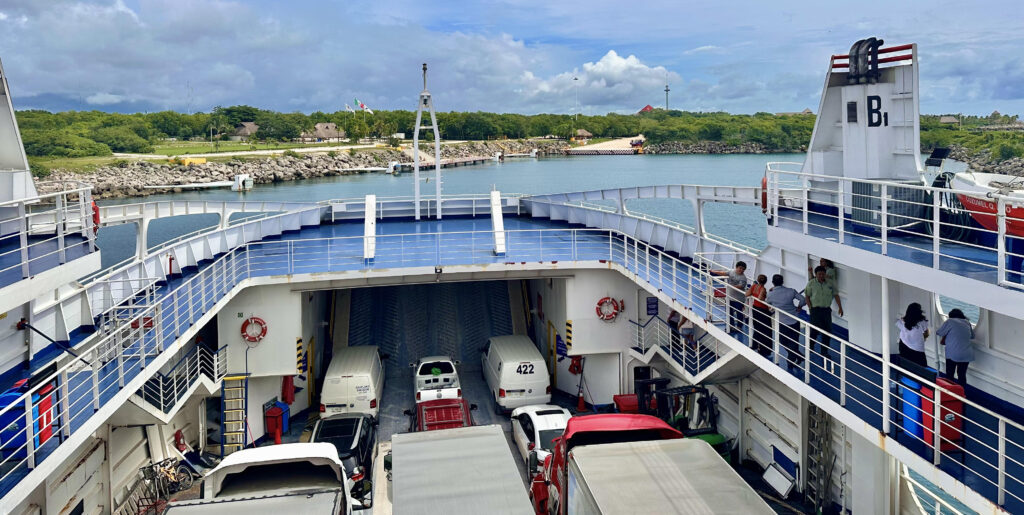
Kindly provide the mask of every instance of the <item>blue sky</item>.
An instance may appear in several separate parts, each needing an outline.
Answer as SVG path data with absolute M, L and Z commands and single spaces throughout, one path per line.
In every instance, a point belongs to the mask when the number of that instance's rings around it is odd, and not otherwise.
M 545 2 L 529 0 L 478 2 L 381 1 L 69 0 L 0 0 L 0 52 L 17 108 L 90 109 L 127 112 L 164 110 L 199 111 L 218 105 L 246 104 L 284 111 L 335 111 L 358 98 L 374 109 L 415 109 L 421 62 L 430 63 L 430 87 L 438 109 L 533 113 L 574 111 L 577 88 L 582 113 L 633 112 L 646 104 L 663 105 L 666 80 L 671 87 L 670 103 L 673 108 L 751 113 L 816 109 L 829 54 L 844 53 L 855 40 L 868 36 L 883 37 L 889 44 L 919 43 L 923 113 L 1024 113 L 1024 15 L 1019 0 L 965 1 L 885 1 L 831 2 L 755 1 Z

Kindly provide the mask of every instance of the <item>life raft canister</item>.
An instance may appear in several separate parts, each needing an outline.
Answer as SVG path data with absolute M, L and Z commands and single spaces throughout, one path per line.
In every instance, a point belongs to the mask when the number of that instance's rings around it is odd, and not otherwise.
M 241 335 L 246 341 L 254 343 L 263 339 L 267 335 L 268 326 L 264 320 L 255 316 L 251 316 L 242 323 L 241 330 Z
M 769 209 L 768 202 L 768 181 L 767 176 L 763 176 L 761 183 L 761 193 L 760 198 L 762 210 L 766 215 Z

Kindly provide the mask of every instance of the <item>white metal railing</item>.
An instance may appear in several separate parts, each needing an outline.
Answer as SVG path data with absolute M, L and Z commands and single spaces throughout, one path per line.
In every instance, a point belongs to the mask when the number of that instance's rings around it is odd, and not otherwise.
M 493 231 L 442 232 L 377 236 L 377 258 L 368 261 L 362 258 L 363 236 L 252 242 L 233 249 L 192 275 L 177 288 L 158 297 L 158 304 L 139 313 L 79 354 L 92 362 L 118 363 L 117 374 L 108 377 L 74 359 L 66 359 L 58 370 L 44 379 L 14 403 L 0 410 L 0 418 L 24 406 L 21 428 L 0 442 L 5 449 L 19 450 L 24 454 L 6 454 L 3 464 L 15 464 L 2 478 L 10 477 L 19 466 L 33 467 L 37 459 L 31 443 L 40 433 L 39 417 L 31 414 L 41 387 L 47 386 L 75 390 L 54 402 L 54 421 L 87 417 L 104 401 L 103 391 L 88 388 L 114 388 L 132 378 L 122 368 L 143 368 L 145 360 L 120 352 L 142 341 L 162 351 L 164 341 L 173 341 L 241 281 L 252 277 L 410 267 L 441 268 L 458 265 L 571 262 L 611 263 L 638 283 L 659 291 L 693 312 L 686 316 L 702 318 L 713 324 L 727 323 L 726 308 L 714 290 L 729 287 L 715 272 L 726 270 L 706 254 L 695 267 L 641 240 L 615 230 L 585 229 L 505 230 L 508 246 L 506 256 L 493 256 Z M 837 402 L 855 415 L 930 457 L 935 465 L 958 463 L 968 478 L 958 477 L 961 482 L 987 485 L 997 492 L 996 503 L 1024 503 L 1024 464 L 1017 460 L 1024 455 L 1024 426 L 881 357 L 865 351 L 835 334 L 830 328 L 816 328 L 804 320 L 775 309 L 770 327 L 739 321 L 737 341 L 723 342 L 729 348 L 755 340 L 756 330 L 765 333 L 772 345 L 770 361 L 752 358 L 761 368 L 786 363 L 796 378 Z M 953 400 L 967 407 L 961 417 L 949 417 L 943 402 Z M 795 341 L 784 343 L 780 341 L 787 333 L 796 335 Z M 824 346 L 808 345 L 816 334 Z M 884 367 L 892 372 L 887 378 L 881 374 Z M 70 431 L 70 426 L 61 424 L 59 431 Z
M 165 371 L 156 372 L 136 393 L 138 397 L 162 411 L 169 414 L 176 404 L 186 395 L 202 375 L 214 382 L 220 381 L 227 372 L 226 346 L 213 351 L 199 343 L 190 348 L 185 347 L 180 350 L 176 359 L 172 359 L 173 364 Z
M 732 350 L 719 340 L 712 338 L 706 333 L 697 338 L 696 331 L 690 339 L 680 331 L 673 331 L 667 321 L 655 316 L 643 324 L 630 320 L 633 327 L 633 346 L 639 350 L 641 354 L 646 354 L 651 348 L 659 348 L 670 358 L 683 367 L 684 371 L 692 378 L 704 371 L 727 353 Z
M 15 263 L 0 268 L 0 285 L 7 285 L 39 273 L 51 263 L 64 264 L 70 259 L 93 252 L 95 235 L 92 218 L 91 186 L 76 182 L 60 183 L 62 189 L 56 192 L 0 203 L 0 260 Z M 50 183 L 40 183 L 41 187 Z
M 1024 289 L 1024 236 L 1014 236 L 1024 230 L 1024 218 L 1017 214 L 1024 211 L 1024 199 L 995 193 L 986 195 L 980 192 L 891 181 L 878 181 L 809 174 L 790 170 L 795 163 L 768 163 L 767 170 L 772 225 L 832 239 L 841 244 L 874 243 L 857 247 L 937 269 L 945 269 L 1007 287 Z

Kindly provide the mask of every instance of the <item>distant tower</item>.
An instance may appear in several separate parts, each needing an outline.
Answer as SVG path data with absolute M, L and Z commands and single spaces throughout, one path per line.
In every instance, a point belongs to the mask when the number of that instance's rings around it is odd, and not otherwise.
M 668 111 L 669 109 L 669 95 L 670 89 L 668 84 L 666 83 L 664 91 L 665 93 L 665 110 Z
M 434 145 L 435 185 L 436 191 L 435 209 L 437 219 L 441 219 L 441 172 L 440 141 L 439 132 L 431 96 L 427 89 L 427 64 L 423 63 L 422 69 L 423 75 L 423 89 L 419 96 L 418 107 L 413 134 L 414 174 L 415 219 L 420 221 L 420 205 L 421 201 L 420 186 L 420 177 L 419 136 L 420 130 L 433 129 Z M 429 110 L 432 123 L 431 127 L 421 127 L 421 121 L 424 108 Z

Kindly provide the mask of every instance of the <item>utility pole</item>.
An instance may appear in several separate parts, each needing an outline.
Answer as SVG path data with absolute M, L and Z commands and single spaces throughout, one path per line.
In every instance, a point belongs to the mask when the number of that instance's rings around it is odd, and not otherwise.
M 578 77 L 573 77 L 574 84 L 575 96 L 575 100 L 574 117 L 572 127 L 572 132 L 570 136 L 570 140 L 576 136 L 576 125 L 578 121 L 579 108 L 578 89 Z
M 440 137 L 431 95 L 427 89 L 427 64 L 423 63 L 422 67 L 423 81 L 423 89 L 420 93 L 413 136 L 414 164 L 414 189 L 415 219 L 420 221 L 420 179 L 419 174 L 420 168 L 419 145 L 419 133 L 421 129 L 432 129 L 434 144 L 435 184 L 436 196 L 435 205 L 436 217 L 439 221 L 442 216 L 441 177 Z M 420 127 L 423 112 L 425 108 L 429 110 L 432 126 L 428 127 Z
M 669 95 L 670 89 L 668 84 L 666 83 L 664 91 L 665 93 L 665 110 L 668 111 L 669 109 Z

